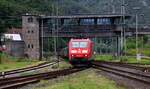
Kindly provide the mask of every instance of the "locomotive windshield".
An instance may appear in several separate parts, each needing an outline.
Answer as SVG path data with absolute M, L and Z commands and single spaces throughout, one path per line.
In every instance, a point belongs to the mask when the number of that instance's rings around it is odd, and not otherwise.
M 86 48 L 88 43 L 89 42 L 72 42 L 72 47 L 75 48 Z

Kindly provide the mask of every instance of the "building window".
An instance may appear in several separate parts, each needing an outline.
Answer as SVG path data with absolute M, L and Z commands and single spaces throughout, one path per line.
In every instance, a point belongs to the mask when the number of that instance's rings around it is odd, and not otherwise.
M 27 33 L 34 33 L 33 29 L 32 31 L 28 30 Z
M 33 22 L 33 18 L 31 17 L 28 18 L 28 23 L 32 23 Z
M 34 47 L 32 43 L 31 46 L 32 49 Z
M 27 47 L 30 48 L 34 48 L 34 45 L 32 44 L 28 44 Z
M 111 22 L 110 18 L 99 18 L 101 19 L 97 19 L 97 24 L 100 25 L 104 25 L 111 24 Z
M 81 25 L 94 25 L 94 19 L 81 19 L 80 22 Z
M 71 19 L 64 19 L 63 24 L 64 25 L 77 25 L 78 24 L 77 20 Z
M 30 44 L 28 44 L 28 48 L 30 48 Z
M 30 33 L 30 30 L 26 31 L 29 33 Z

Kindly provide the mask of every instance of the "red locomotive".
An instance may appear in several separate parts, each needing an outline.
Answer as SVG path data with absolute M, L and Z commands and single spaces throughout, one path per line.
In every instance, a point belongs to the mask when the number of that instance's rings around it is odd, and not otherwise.
M 86 63 L 91 61 L 92 60 L 93 52 L 93 44 L 91 40 L 89 39 L 71 39 L 69 42 L 68 48 L 69 50 L 69 61 L 71 64 L 80 63 Z

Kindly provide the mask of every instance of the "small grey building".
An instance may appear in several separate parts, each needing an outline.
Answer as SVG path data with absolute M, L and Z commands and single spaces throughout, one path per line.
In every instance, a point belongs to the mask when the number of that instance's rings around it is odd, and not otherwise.
M 6 38 L 5 45 L 6 48 L 5 53 L 7 53 L 9 55 L 16 57 L 20 57 L 18 58 L 23 57 L 25 56 L 24 50 L 25 46 L 24 48 L 25 44 L 23 40 L 22 41 L 20 34 L 5 34 L 5 40 Z

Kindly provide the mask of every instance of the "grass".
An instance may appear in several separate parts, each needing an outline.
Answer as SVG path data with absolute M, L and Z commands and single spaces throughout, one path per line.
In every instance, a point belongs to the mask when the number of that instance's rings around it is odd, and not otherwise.
M 131 63 L 138 63 L 150 65 L 150 59 L 145 59 L 143 58 L 139 61 L 136 60 L 136 57 L 127 57 L 127 60 L 124 62 Z
M 14 63 L 10 63 L 6 64 L 7 63 L 3 64 L 0 64 L 0 71 L 5 71 L 19 68 L 24 67 L 29 65 L 33 65 L 35 63 L 33 62 L 12 62 Z
M 136 57 L 132 56 L 127 56 L 117 57 L 115 58 L 111 55 L 96 55 L 96 56 L 95 60 L 104 61 L 118 62 L 122 62 L 131 63 L 137 63 L 146 64 L 150 65 L 150 59 L 145 59 L 143 58 L 139 61 L 136 60 Z
M 104 61 L 115 61 L 112 59 L 114 59 L 112 55 L 96 55 L 96 56 L 95 60 Z
M 146 48 L 148 49 L 139 49 L 139 53 L 140 53 L 146 56 L 150 56 L 150 48 Z M 136 55 L 136 49 L 128 49 L 127 52 L 127 54 L 132 55 Z
M 122 87 L 118 87 L 115 82 L 104 77 L 96 73 L 95 70 L 91 70 L 89 69 L 84 71 L 83 71 L 79 73 L 73 74 L 64 78 L 63 80 L 57 80 L 57 81 L 52 83 L 52 82 L 45 81 L 41 81 L 40 83 L 41 87 L 37 86 L 39 87 L 35 89 L 125 89 Z
M 67 62 L 64 61 L 60 62 L 60 63 L 53 66 L 52 67 L 52 68 L 57 69 L 65 69 L 73 66 L 70 66 L 72 65 Z
M 0 59 L 1 57 L 0 61 L 1 59 L 0 67 L 0 71 L 6 71 L 16 69 L 25 67 L 39 65 L 37 64 L 41 63 L 45 61 L 39 61 L 31 59 L 27 59 L 21 58 L 23 59 L 13 57 L 11 56 L 5 55 L 7 54 L 0 54 Z M 66 68 L 71 67 L 70 63 L 69 65 L 68 62 L 61 62 L 59 65 L 59 69 L 63 69 Z M 58 65 L 55 65 L 52 67 L 58 69 Z
M 37 64 L 41 63 L 41 62 L 34 60 L 24 59 L 20 59 L 6 55 L 7 54 L 0 54 L 1 58 L 0 61 L 1 59 L 0 67 L 0 71 L 6 71 L 20 68 L 31 66 L 37 65 Z

